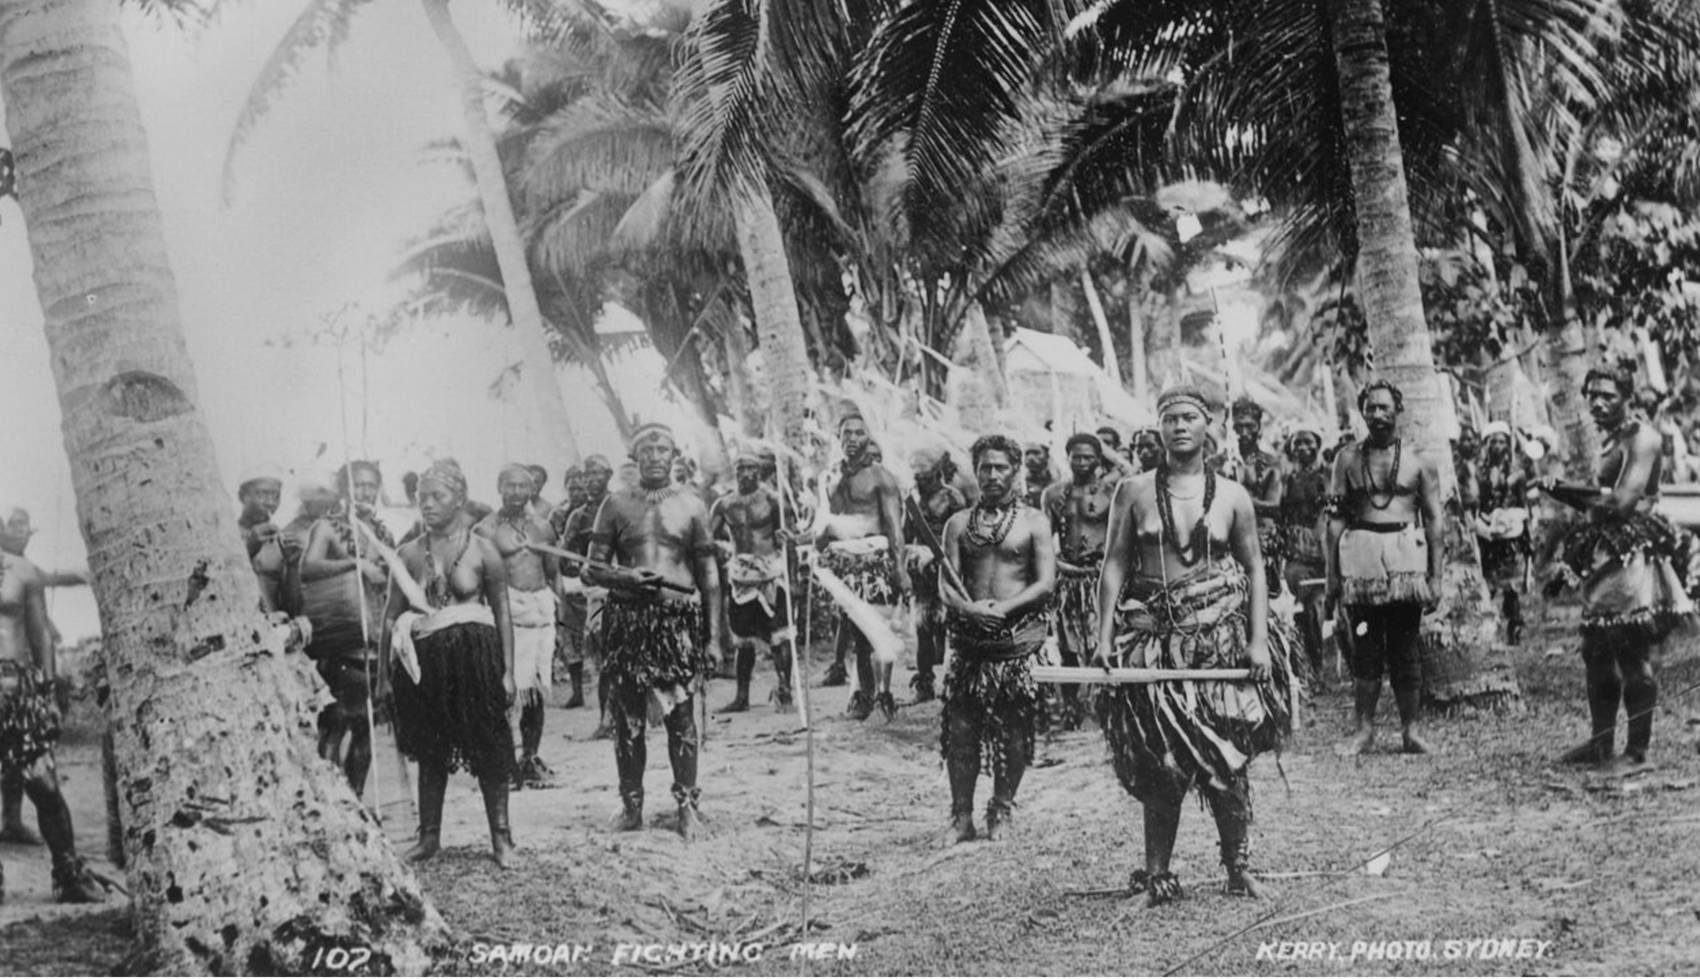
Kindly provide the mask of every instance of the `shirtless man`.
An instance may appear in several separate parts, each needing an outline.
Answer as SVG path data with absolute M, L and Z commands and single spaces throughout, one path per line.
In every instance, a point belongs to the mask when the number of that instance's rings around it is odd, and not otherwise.
M 474 533 L 491 541 L 502 559 L 507 579 L 506 593 L 513 636 L 513 671 L 516 693 L 508 718 L 521 752 L 511 777 L 512 789 L 548 787 L 552 772 L 538 756 L 542 736 L 546 699 L 552 684 L 552 662 L 556 641 L 556 580 L 558 560 L 529 549 L 532 542 L 554 547 L 556 539 L 552 525 L 535 510 L 537 495 L 531 467 L 510 463 L 498 473 L 497 490 L 503 506 L 474 526 Z
M 280 504 L 282 482 L 272 477 L 256 477 L 243 482 L 238 488 L 238 499 L 243 509 L 237 521 L 261 591 L 263 608 L 271 612 L 279 608 L 278 596 L 283 574 L 282 551 L 277 540 L 278 530 L 272 519 Z
M 569 561 L 556 561 L 557 570 L 556 581 L 560 599 L 557 603 L 555 666 L 558 678 L 563 674 L 572 684 L 572 692 L 562 707 L 567 710 L 583 707 L 583 666 L 585 633 L 587 614 L 583 585 L 576 575 L 570 576 L 559 573 Z M 576 466 L 569 469 L 563 476 L 564 500 L 549 513 L 549 523 L 557 541 L 565 548 L 567 526 L 573 512 L 588 500 L 583 469 Z
M 840 478 L 827 497 L 831 516 L 815 540 L 822 561 L 862 600 L 874 605 L 893 605 L 910 591 L 911 584 L 904 557 L 902 530 L 902 491 L 893 475 L 869 456 L 870 435 L 864 418 L 852 412 L 841 419 L 838 432 L 845 455 Z M 858 686 L 847 709 L 854 719 L 865 720 L 877 705 L 888 719 L 895 717 L 896 705 L 889 689 L 893 664 L 882 664 L 876 673 L 870 644 L 849 618 L 841 613 L 838 624 L 835 661 L 824 683 L 829 686 L 845 683 L 845 657 L 854 649 Z
M 1048 447 L 1040 442 L 1027 442 L 1023 450 L 1023 460 L 1025 472 L 1025 495 L 1024 502 L 1031 508 L 1038 509 L 1042 507 L 1041 498 L 1044 491 L 1053 481 Z
M 1164 461 L 1165 450 L 1160 435 L 1156 429 L 1146 428 L 1136 431 L 1131 444 L 1139 473 L 1154 472 Z
M 1280 567 L 1281 551 L 1279 533 L 1280 495 L 1283 485 L 1280 466 L 1275 456 L 1261 447 L 1264 412 L 1256 402 L 1242 397 L 1232 405 L 1232 426 L 1237 440 L 1238 458 L 1224 454 L 1218 469 L 1220 474 L 1241 484 L 1252 497 L 1257 519 L 1260 547 L 1266 567 L 1266 582 L 1272 596 L 1279 592 L 1282 579 Z
M 992 759 L 993 796 L 985 812 L 986 839 L 1000 839 L 1010 823 L 1016 793 L 1033 753 L 1039 693 L 1030 668 L 1045 639 L 1049 600 L 1056 584 L 1056 561 L 1050 525 L 1042 512 L 1025 506 L 1017 490 L 1018 445 L 1006 436 L 990 435 L 976 440 L 970 453 L 982 493 L 980 503 L 951 517 L 945 528 L 944 557 L 957 572 L 967 594 L 944 584 L 954 654 L 944 684 L 941 745 L 951 791 L 950 838 L 959 843 L 976 838 L 972 805 L 982 757 Z
M 313 638 L 307 649 L 335 699 L 319 716 L 320 755 L 342 766 L 357 796 L 363 795 L 371 760 L 371 734 L 368 719 L 389 580 L 389 570 L 371 548 L 371 537 L 394 547 L 389 531 L 377 520 L 375 506 L 381 493 L 382 477 L 376 463 L 357 459 L 338 471 L 336 483 L 340 493 L 339 505 L 312 526 L 301 562 L 304 613 L 312 624 Z M 346 735 L 349 743 L 345 754 L 342 745 Z
M 617 832 L 641 829 L 646 758 L 645 726 L 652 705 L 665 718 L 680 836 L 691 841 L 699 831 L 698 742 L 693 693 L 718 666 L 727 645 L 715 548 L 708 529 L 708 513 L 699 496 L 670 478 L 677 444 L 668 427 L 649 423 L 634 432 L 630 452 L 639 472 L 639 486 L 610 495 L 595 515 L 591 558 L 618 566 L 585 568 L 585 581 L 610 589 L 601 617 L 616 743 L 615 754 L 622 808 L 613 825 Z
M 1045 489 L 1041 507 L 1057 540 L 1057 603 L 1056 630 L 1062 663 L 1066 666 L 1085 666 L 1095 653 L 1098 629 L 1097 586 L 1105 551 L 1109 514 L 1120 476 L 1114 469 L 1106 472 L 1102 446 L 1096 436 L 1080 433 L 1071 436 L 1066 445 L 1070 475 Z M 1077 685 L 1064 685 L 1061 690 L 1062 726 L 1068 730 L 1078 729 L 1085 713 Z
M 1356 732 L 1348 747 L 1351 753 L 1365 753 L 1373 741 L 1383 672 L 1389 676 L 1402 726 L 1404 752 L 1425 753 L 1431 749 L 1416 731 L 1422 685 L 1419 639 L 1423 613 L 1435 609 L 1441 592 L 1444 516 L 1437 464 L 1416 450 L 1406 453 L 1396 430 L 1403 403 L 1402 392 L 1388 381 L 1377 380 L 1362 388 L 1357 402 L 1369 435 L 1364 442 L 1344 445 L 1336 455 L 1331 484 L 1331 512 L 1325 549 L 1329 605 L 1345 604 L 1354 633 L 1353 650 Z
M 1680 564 L 1686 564 L 1693 542 L 1653 509 L 1659 493 L 1663 438 L 1653 424 L 1633 410 L 1634 383 L 1629 376 L 1606 368 L 1587 373 L 1582 390 L 1594 423 L 1607 437 L 1599 458 L 1597 486 L 1566 486 L 1544 477 L 1536 486 L 1587 516 L 1563 537 L 1558 556 L 1561 576 L 1554 584 L 1575 583 L 1582 594 L 1581 646 L 1591 724 L 1591 738 L 1562 757 L 1564 763 L 1592 765 L 1618 775 L 1649 768 L 1650 739 L 1659 699 L 1651 652 L 1677 624 L 1694 621 L 1695 605 L 1680 586 Z M 1628 717 L 1624 757 L 1614 758 L 1615 732 L 1620 703 Z
M 529 506 L 535 516 L 540 520 L 547 521 L 554 508 L 554 504 L 545 498 L 543 494 L 547 486 L 548 472 L 545 466 L 533 463 L 525 466 L 532 478 L 534 487 L 532 496 L 529 502 Z
M 1282 478 L 1281 503 L 1278 521 L 1286 559 L 1284 570 L 1288 589 L 1298 602 L 1295 623 L 1310 664 L 1313 682 L 1321 683 L 1324 652 L 1321 628 L 1325 620 L 1324 599 L 1326 572 L 1323 541 L 1325 537 L 1325 511 L 1329 494 L 1330 473 L 1319 461 L 1321 437 L 1315 430 L 1301 427 L 1291 435 L 1288 451 L 1292 464 Z
M 53 749 L 60 732 L 60 715 L 55 695 L 56 653 L 46 614 L 44 577 L 34 564 L 22 556 L 0 551 L 0 776 L 19 781 L 36 810 L 41 838 L 46 842 L 52 858 L 52 887 L 55 900 L 68 904 L 100 901 L 96 882 L 76 853 L 71 813 L 59 788 Z M 0 894 L 3 898 L 3 875 L 0 871 Z
M 577 646 L 568 645 L 568 670 L 582 705 L 582 678 L 585 660 L 595 664 L 598 670 L 599 723 L 592 735 L 593 740 L 612 737 L 608 673 L 603 667 L 599 617 L 606 591 L 591 584 L 582 577 L 577 562 L 562 561 L 559 571 L 567 625 L 579 637 Z M 603 455 L 590 455 L 583 464 L 582 499 L 566 517 L 559 535 L 561 547 L 578 554 L 588 554 L 596 515 L 607 496 L 614 469 Z
M 904 517 L 906 549 L 914 592 L 917 640 L 917 672 L 911 681 L 915 704 L 935 699 L 935 670 L 945 662 L 946 611 L 938 585 L 937 568 L 933 566 L 934 554 L 923 543 L 922 531 L 915 524 L 916 510 L 906 506 Z M 931 448 L 915 452 L 911 462 L 917 480 L 913 499 L 934 539 L 942 543 L 946 523 L 950 517 L 968 506 L 968 501 L 949 481 L 956 468 L 948 452 Z
M 736 695 L 720 712 L 747 712 L 754 665 L 759 657 L 771 658 L 777 681 L 771 697 L 782 711 L 791 707 L 791 650 L 786 643 L 794 635 L 789 616 L 788 572 L 785 545 L 789 538 L 778 495 L 763 482 L 763 461 L 754 453 L 741 453 L 735 461 L 736 491 L 716 501 L 710 511 L 709 530 L 727 558 L 726 580 L 727 621 L 736 655 Z

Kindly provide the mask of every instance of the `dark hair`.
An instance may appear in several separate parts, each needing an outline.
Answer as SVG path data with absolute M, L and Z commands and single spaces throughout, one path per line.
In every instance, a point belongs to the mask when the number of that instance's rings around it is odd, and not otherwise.
M 850 411 L 839 418 L 835 431 L 842 432 L 843 427 L 852 420 L 860 422 L 865 426 L 867 425 L 866 420 L 860 412 L 856 411 Z
M 381 469 L 376 462 L 367 460 L 351 460 L 335 472 L 335 488 L 338 495 L 352 491 L 350 482 L 352 473 L 363 469 L 373 474 L 381 484 L 383 480 Z
M 248 479 L 240 484 L 238 490 L 238 500 L 246 497 L 261 484 L 268 483 L 278 484 L 281 492 L 281 481 L 273 477 L 262 476 Z
M 1622 398 L 1627 399 L 1632 398 L 1634 389 L 1633 379 L 1625 372 L 1605 367 L 1597 367 L 1587 371 L 1582 384 L 1582 389 L 1585 394 L 1590 384 L 1596 380 L 1602 380 L 1612 384 Z
M 1262 423 L 1264 416 L 1264 412 L 1260 405 L 1249 397 L 1243 396 L 1233 402 L 1231 409 L 1232 416 L 1236 418 L 1247 414 Z
M 1136 443 L 1141 437 L 1148 436 L 1157 441 L 1161 445 L 1162 441 L 1160 432 L 1157 428 L 1149 427 L 1136 429 L 1131 440 Z
M 1107 437 L 1100 439 L 1100 448 L 1102 452 L 1102 444 L 1107 443 L 1113 448 L 1120 448 L 1121 438 L 1120 432 L 1111 425 L 1106 424 L 1095 429 L 1093 434 L 1108 433 Z M 1065 447 L 1065 451 L 1072 446 L 1072 439 Z
M 970 450 L 971 463 L 976 469 L 984 453 L 990 451 L 997 451 L 1003 453 L 1013 466 L 1024 457 L 1021 448 L 1013 439 L 1001 434 L 983 435 L 973 443 Z
M 1093 449 L 1101 458 L 1104 454 L 1102 443 L 1094 434 L 1080 432 L 1071 436 L 1065 443 L 1065 453 L 1072 453 L 1072 449 L 1078 445 L 1086 445 Z
M 1393 399 L 1395 411 L 1402 412 L 1404 405 L 1403 395 L 1399 388 L 1390 381 L 1383 379 L 1375 379 L 1360 390 L 1357 400 L 1358 407 L 1360 412 L 1364 411 L 1371 393 L 1380 390 L 1388 391 Z
M 536 487 L 540 490 L 547 484 L 548 470 L 543 466 L 539 464 L 527 464 L 526 466 L 531 472 L 534 478 Z

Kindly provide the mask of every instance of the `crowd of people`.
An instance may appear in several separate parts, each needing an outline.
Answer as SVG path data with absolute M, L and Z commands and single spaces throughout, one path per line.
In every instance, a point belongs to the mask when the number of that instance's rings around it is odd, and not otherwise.
M 936 445 L 911 455 L 912 486 L 887 469 L 865 417 L 849 406 L 836 422 L 840 456 L 813 483 L 758 446 L 737 452 L 726 492 L 706 490 L 668 427 L 644 424 L 633 433 L 621 468 L 596 455 L 564 475 L 562 502 L 548 501 L 543 467 L 511 463 L 496 475 L 496 506 L 476 503 L 462 467 L 447 458 L 403 479 L 414 522 L 393 528 L 381 515 L 384 479 L 376 462 L 350 461 L 328 486 L 304 486 L 295 516 L 280 525 L 281 481 L 259 476 L 240 485 L 240 525 L 265 607 L 306 620 L 307 649 L 329 694 L 319 719 L 320 750 L 362 795 L 372 761 L 372 724 L 392 719 L 402 752 L 417 762 L 420 823 L 412 860 L 438 852 L 448 776 L 464 770 L 480 783 L 496 862 L 512 860 L 509 792 L 555 784 L 539 752 L 554 684 L 570 684 L 564 708 L 588 708 L 587 672 L 594 670 L 598 737 L 611 739 L 618 778 L 617 832 L 644 828 L 648 721 L 665 726 L 676 831 L 689 840 L 700 830 L 698 706 L 709 678 L 728 670 L 736 691 L 720 712 L 749 711 L 757 663 L 772 664 L 772 701 L 785 711 L 810 676 L 797 622 L 837 630 L 823 686 L 853 685 L 846 713 L 858 721 L 941 698 L 940 745 L 949 791 L 949 841 L 1004 836 L 1041 730 L 1078 729 L 1090 715 L 1102 730 L 1118 781 L 1144 808 L 1145 859 L 1129 886 L 1155 904 L 1181 896 L 1170 862 L 1185 794 L 1196 789 L 1216 823 L 1230 893 L 1258 894 L 1250 863 L 1250 760 L 1282 745 L 1304 684 L 1325 684 L 1333 657 L 1349 665 L 1356 727 L 1342 751 L 1372 749 L 1384 678 L 1394 694 L 1403 752 L 1434 750 L 1419 728 L 1421 621 L 1444 594 L 1446 521 L 1465 519 L 1480 539 L 1481 573 L 1504 605 L 1508 642 L 1518 642 L 1532 558 L 1530 505 L 1540 498 L 1587 513 L 1556 551 L 1557 583 L 1580 589 L 1591 737 L 1565 760 L 1619 770 L 1647 764 L 1657 690 L 1650 649 L 1692 615 L 1689 536 L 1655 513 L 1666 449 L 1657 430 L 1633 411 L 1631 382 L 1603 369 L 1589 375 L 1584 396 L 1605 439 L 1595 486 L 1566 485 L 1533 469 L 1503 422 L 1458 440 L 1459 507 L 1446 507 L 1440 464 L 1399 436 L 1404 395 L 1386 380 L 1367 384 L 1356 401 L 1366 435 L 1328 444 L 1319 428 L 1293 423 L 1275 450 L 1265 443 L 1265 411 L 1244 398 L 1222 409 L 1194 387 L 1169 389 L 1155 403 L 1156 426 L 1123 435 L 1112 426 L 1066 438 L 1066 471 L 1054 475 L 1046 445 L 984 434 L 962 459 Z M 94 897 L 70 843 L 69 814 L 53 780 L 53 641 L 40 605 L 43 574 L 7 545 L 0 591 L 0 770 L 36 804 L 62 900 Z M 897 701 L 881 610 L 901 603 L 913 610 L 915 668 L 905 703 Z M 980 775 L 990 774 L 990 798 L 977 824 L 975 798 Z M 1625 753 L 1613 750 L 1620 705 L 1629 718 Z

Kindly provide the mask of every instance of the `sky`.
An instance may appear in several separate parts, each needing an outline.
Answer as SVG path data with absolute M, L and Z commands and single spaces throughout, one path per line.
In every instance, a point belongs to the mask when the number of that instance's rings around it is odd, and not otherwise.
M 399 475 L 437 455 L 455 455 L 467 469 L 474 491 L 493 496 L 496 469 L 511 458 L 548 466 L 555 497 L 564 463 L 537 435 L 515 392 L 510 403 L 490 393 L 504 366 L 519 361 L 519 345 L 506 325 L 463 319 L 424 321 L 368 357 L 363 385 L 358 341 L 343 347 L 341 383 L 336 345 L 306 340 L 347 304 L 376 309 L 396 292 L 387 277 L 406 241 L 436 214 L 472 193 L 450 168 L 420 162 L 425 143 L 461 132 L 461 114 L 446 59 L 418 3 L 384 0 L 364 6 L 333 66 L 314 55 L 237 155 L 235 193 L 226 203 L 221 182 L 227 143 L 253 78 L 306 0 L 229 4 L 220 22 L 192 37 L 133 13 L 126 18 L 137 92 L 149 137 L 153 172 L 182 303 L 183 325 L 226 487 L 254 474 L 278 475 L 287 483 L 283 517 L 294 514 L 293 486 L 299 478 L 325 476 L 347 453 L 381 459 L 390 491 L 399 497 Z M 0 201 L 0 418 L 0 509 L 29 508 L 39 531 L 28 555 L 47 568 L 78 568 L 84 559 L 22 219 L 15 200 Z M 560 379 L 582 452 L 620 453 L 617 430 L 581 372 L 560 371 Z M 492 3 L 458 3 L 452 10 L 480 65 L 494 69 L 514 48 L 514 29 Z M 612 365 L 624 395 L 660 420 L 689 426 L 691 413 L 657 397 L 661 360 L 648 350 Z M 69 639 L 98 628 L 88 589 L 57 589 L 49 597 L 54 618 Z M 616 309 L 604 318 L 603 329 L 641 329 L 629 313 Z

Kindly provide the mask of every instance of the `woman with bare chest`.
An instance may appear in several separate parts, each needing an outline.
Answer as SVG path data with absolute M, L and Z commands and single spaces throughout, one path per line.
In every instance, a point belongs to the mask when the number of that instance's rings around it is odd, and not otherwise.
M 1180 897 L 1179 880 L 1169 867 L 1186 790 L 1197 787 L 1216 820 L 1229 893 L 1256 896 L 1259 889 L 1248 868 L 1251 807 L 1248 767 L 1254 754 L 1277 748 L 1289 730 L 1290 638 L 1271 627 L 1254 507 L 1247 490 L 1207 469 L 1203 444 L 1211 413 L 1200 392 L 1178 387 L 1160 397 L 1157 411 L 1167 454 L 1159 469 L 1122 482 L 1114 501 L 1099 596 L 1102 615 L 1094 663 L 1106 667 L 1247 671 L 1245 680 L 1182 680 L 1104 685 L 1096 707 L 1119 781 L 1144 807 L 1145 867 L 1132 874 L 1131 889 L 1158 905 Z
M 391 667 L 398 741 L 402 752 L 419 762 L 420 827 L 418 844 L 406 856 L 414 860 L 430 859 L 439 850 L 443 802 L 449 773 L 462 768 L 477 778 L 483 796 L 495 860 L 504 870 L 509 864 L 513 844 L 508 819 L 509 778 L 515 750 L 506 713 L 515 696 L 512 629 L 508 609 L 505 568 L 500 554 L 491 540 L 473 533 L 473 520 L 465 510 L 466 482 L 457 464 L 445 461 L 434 464 L 419 479 L 419 505 L 425 533 L 404 545 L 399 554 L 411 579 L 419 583 L 425 608 L 411 607 L 398 589 L 390 593 L 394 663 Z

